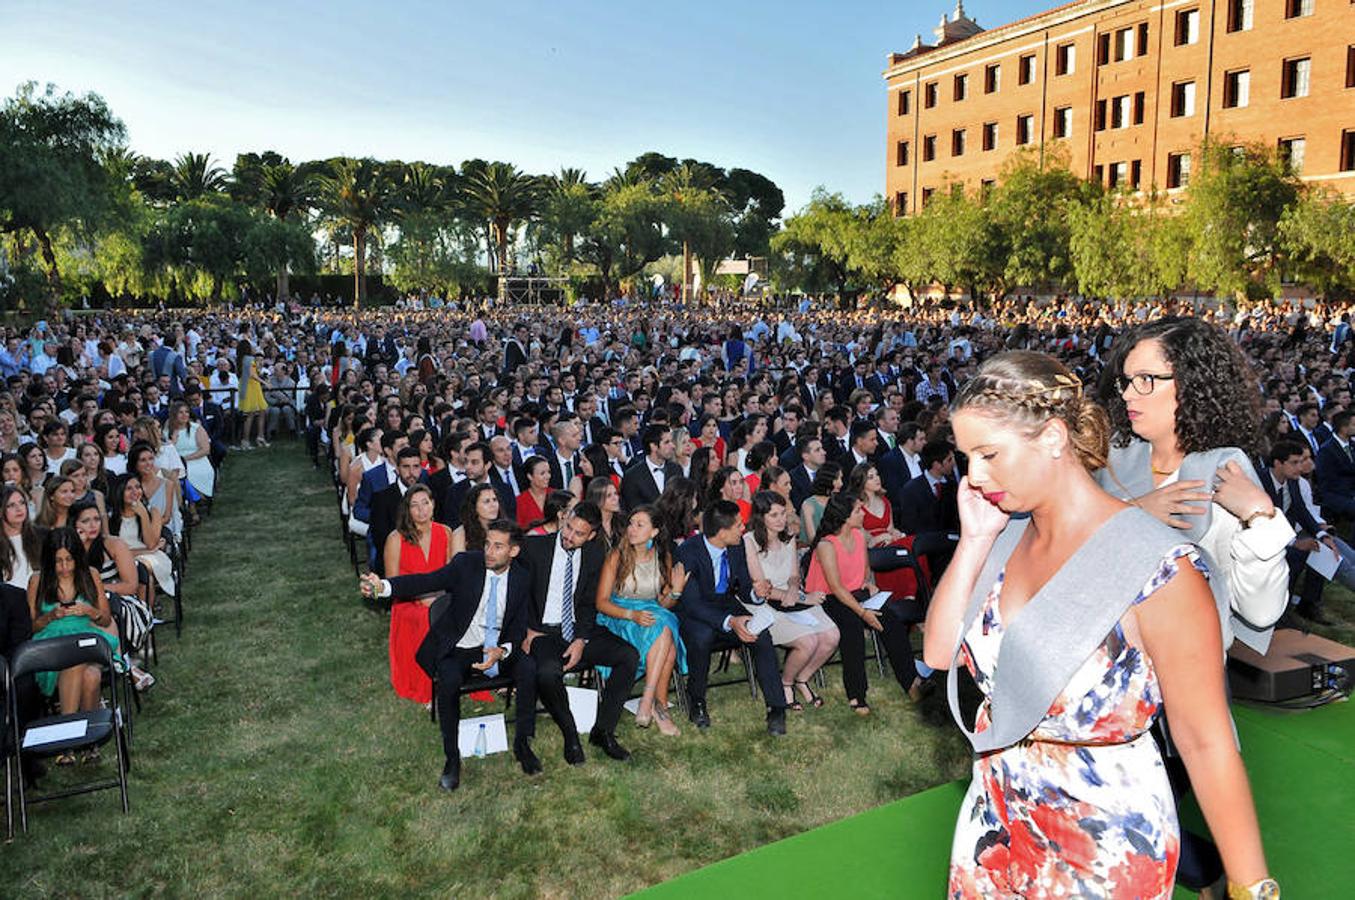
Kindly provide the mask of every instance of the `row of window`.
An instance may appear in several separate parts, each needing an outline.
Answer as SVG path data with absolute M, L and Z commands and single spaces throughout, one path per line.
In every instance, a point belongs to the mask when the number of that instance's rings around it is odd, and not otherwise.
M 1097 45 L 1097 64 L 1102 65 L 1142 57 L 1148 53 L 1149 25 L 1143 22 L 1099 34 Z M 1176 12 L 1174 43 L 1177 47 L 1191 45 L 1199 41 L 1201 16 L 1199 7 Z M 1251 31 L 1254 15 L 1254 0 L 1229 0 L 1227 32 Z M 1055 45 L 1055 76 L 1063 76 L 1075 72 L 1076 48 L 1072 41 Z M 1036 76 L 1036 55 L 1031 53 L 1019 56 L 1017 63 L 1018 85 L 1033 84 Z M 983 68 L 983 94 L 997 93 L 1001 89 L 1002 63 L 990 63 Z M 1285 18 L 1310 17 L 1313 13 L 1315 0 L 1285 0 Z M 953 76 L 951 93 L 953 101 L 961 102 L 970 96 L 969 73 L 960 73 Z M 940 81 L 931 81 L 923 85 L 924 108 L 933 108 L 939 103 Z M 898 116 L 911 114 L 911 90 L 902 90 L 898 98 Z M 1351 47 L 1347 69 L 1347 87 L 1355 85 L 1355 47 Z M 1304 92 L 1282 96 L 1306 96 L 1306 70 L 1303 76 Z M 1291 84 L 1286 73 L 1286 84 Z
M 1142 160 L 1128 160 L 1093 167 L 1092 179 L 1112 189 L 1119 188 L 1138 190 L 1142 187 Z M 1192 169 L 1192 155 L 1188 152 L 1168 153 L 1167 159 L 1166 188 L 1171 189 L 1185 188 L 1189 185 Z M 1302 174 L 1306 148 L 1306 137 L 1298 136 L 1280 139 L 1278 143 L 1279 154 L 1294 174 Z M 1342 132 L 1339 159 L 1339 170 L 1343 172 L 1355 172 L 1355 129 L 1349 129 Z M 895 194 L 895 211 L 900 214 L 908 212 L 908 192 L 900 191 Z M 922 204 L 924 208 L 935 193 L 935 188 L 924 187 L 921 194 Z M 982 179 L 981 192 L 985 195 L 995 184 L 994 179 Z M 954 184 L 951 191 L 963 191 L 962 185 Z M 994 137 L 996 126 L 993 122 Z

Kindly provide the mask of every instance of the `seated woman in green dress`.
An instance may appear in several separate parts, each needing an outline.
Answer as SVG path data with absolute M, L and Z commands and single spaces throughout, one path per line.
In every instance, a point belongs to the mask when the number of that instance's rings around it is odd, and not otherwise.
M 671 541 L 660 532 L 652 506 L 644 505 L 631 511 L 624 535 L 616 548 L 609 553 L 599 577 L 596 603 L 599 623 L 634 646 L 639 654 L 639 675 L 645 675 L 645 687 L 636 715 L 636 724 L 643 729 L 656 721 L 662 734 L 676 736 L 681 733 L 667 714 L 668 692 L 674 667 L 686 674 L 685 649 L 680 639 L 677 616 L 671 611 L 686 584 L 686 575 L 680 566 L 675 570 L 671 563 Z
M 109 603 L 97 573 L 88 565 L 84 545 L 73 528 L 63 527 L 50 530 L 44 538 L 40 566 L 30 579 L 27 593 L 35 641 L 77 634 L 95 634 L 109 643 L 116 661 L 120 663 L 118 639 Z M 98 665 L 83 664 L 58 672 L 41 672 L 36 675 L 37 686 L 47 696 L 58 695 L 62 714 L 93 710 L 99 706 L 102 674 Z M 70 762 L 59 757 L 58 763 Z

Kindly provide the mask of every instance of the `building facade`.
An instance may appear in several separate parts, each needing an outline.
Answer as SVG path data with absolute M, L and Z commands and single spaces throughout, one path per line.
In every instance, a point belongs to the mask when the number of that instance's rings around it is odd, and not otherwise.
M 910 51 L 891 54 L 885 76 L 888 97 L 886 194 L 898 214 L 916 214 L 934 191 L 962 184 L 971 191 L 995 181 L 1007 156 L 1025 147 L 1042 158 L 1056 148 L 1067 157 L 1074 173 L 1112 187 L 1173 192 L 1186 188 L 1203 140 L 1270 145 L 1287 158 L 1301 179 L 1355 195 L 1355 0 L 1081 0 L 987 31 L 967 16 L 961 0 L 935 31 L 936 44 L 925 44 L 919 35 Z

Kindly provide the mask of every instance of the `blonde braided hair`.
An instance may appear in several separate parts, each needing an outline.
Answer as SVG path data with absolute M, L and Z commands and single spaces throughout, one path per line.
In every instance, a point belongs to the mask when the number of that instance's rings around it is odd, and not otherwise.
M 1024 428 L 1031 437 L 1053 418 L 1061 419 L 1067 427 L 1071 446 L 1084 468 L 1091 472 L 1106 466 L 1109 447 L 1110 427 L 1107 413 L 1085 394 L 1082 382 L 1054 357 L 1040 352 L 1020 350 L 1001 353 L 984 363 L 973 378 L 960 389 L 952 407 L 953 414 L 971 407 Z

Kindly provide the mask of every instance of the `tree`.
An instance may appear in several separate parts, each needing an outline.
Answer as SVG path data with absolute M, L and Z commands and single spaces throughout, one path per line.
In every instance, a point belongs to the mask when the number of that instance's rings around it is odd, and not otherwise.
M 1355 292 L 1355 204 L 1329 191 L 1304 191 L 1297 202 L 1285 209 L 1279 224 L 1279 239 L 1289 262 L 1291 274 L 1322 292 L 1350 295 Z
M 1079 292 L 1091 296 L 1105 298 L 1145 297 L 1161 296 L 1180 288 L 1184 277 L 1184 268 L 1176 253 L 1175 233 L 1179 233 L 1179 223 L 1153 199 L 1146 205 L 1136 204 L 1121 194 L 1104 194 L 1070 207 L 1070 255 Z
M 109 210 L 110 177 L 101 160 L 125 141 L 125 127 L 114 117 L 102 99 L 93 93 L 78 97 L 69 93 L 59 94 L 51 84 L 40 94 L 34 82 L 27 82 L 0 109 L 0 234 L 13 234 L 18 241 L 26 233 L 31 233 L 45 264 L 49 289 L 54 297 L 61 291 L 61 280 L 52 235 L 62 227 L 90 231 Z
M 665 206 L 663 217 L 670 237 L 681 245 L 683 260 L 683 294 L 685 299 L 692 280 L 692 257 L 695 252 L 700 267 L 703 285 L 708 283 L 711 267 L 733 249 L 734 231 L 729 203 L 716 187 L 724 175 L 719 169 L 690 161 L 685 162 L 660 179 L 659 187 Z
M 872 284 L 885 292 L 900 280 L 896 254 L 903 228 L 881 196 L 877 196 L 869 203 L 853 208 L 843 241 L 848 268 L 858 274 L 864 282 Z
M 242 154 L 238 156 L 230 186 L 231 193 L 236 199 L 268 214 L 279 223 L 292 224 L 304 220 L 308 206 L 318 198 L 320 188 L 316 166 L 312 164 L 293 165 L 290 160 L 272 151 L 261 154 Z M 276 270 L 276 297 L 284 298 L 290 295 L 288 260 L 296 256 L 293 228 L 259 229 L 256 237 L 273 236 L 279 240 L 279 245 L 271 250 L 252 253 L 251 259 L 276 258 L 282 262 Z M 308 255 L 312 266 L 314 261 L 313 248 Z
M 1007 244 L 997 232 L 990 207 L 983 199 L 967 196 L 961 190 L 942 190 L 934 194 L 921 212 L 905 221 L 909 223 L 897 251 L 897 265 L 905 281 L 913 291 L 933 283 L 939 284 L 948 295 L 954 287 L 963 287 L 974 302 L 987 295 L 1006 295 Z
M 557 242 L 562 266 L 567 267 L 574 261 L 576 240 L 587 228 L 597 215 L 597 187 L 589 183 L 583 170 L 575 168 L 565 168 L 548 179 L 541 211 L 541 222 L 548 241 Z
M 224 197 L 210 197 L 176 204 L 163 211 L 147 236 L 144 257 L 148 268 L 162 271 L 181 284 L 189 294 L 202 296 L 204 292 L 195 282 L 205 287 L 205 295 L 214 303 L 221 301 L 226 283 L 245 268 L 248 234 L 256 225 L 256 215 L 247 207 Z
M 225 191 L 228 185 L 227 173 L 213 162 L 209 155 L 189 152 L 181 155 L 174 161 L 170 178 L 170 184 L 176 199 L 182 201 L 198 200 Z
M 494 162 L 471 173 L 466 179 L 464 190 L 467 206 L 487 222 L 493 240 L 495 269 L 501 276 L 509 271 L 508 258 L 509 239 L 518 226 L 539 215 L 542 191 L 539 179 L 521 172 L 512 163 Z
M 1284 261 L 1279 226 L 1284 211 L 1298 200 L 1299 180 L 1268 148 L 1259 145 L 1235 146 L 1213 143 L 1204 145 L 1200 169 L 1188 187 L 1183 218 L 1188 225 L 1191 239 L 1188 276 L 1197 287 L 1217 293 L 1244 294 L 1255 297 L 1272 295 L 1279 289 Z
M 1003 167 L 998 184 L 987 199 L 988 218 L 993 227 L 989 237 L 996 242 L 989 251 L 1003 258 L 999 297 L 1015 286 L 1034 287 L 1043 284 L 1064 284 L 1072 281 L 1073 269 L 1069 253 L 1069 210 L 1096 192 L 1096 187 L 1077 178 L 1069 169 L 1067 149 L 1045 149 L 1043 165 L 1035 151 L 1027 150 L 1013 154 Z
M 332 174 L 320 180 L 321 192 L 328 214 L 335 223 L 351 231 L 354 254 L 355 307 L 360 306 L 367 298 L 366 269 L 367 245 L 372 233 L 391 217 L 396 196 L 389 174 L 381 165 L 371 158 L 341 159 L 334 164 Z
M 432 290 L 452 292 L 458 288 L 479 283 L 481 271 L 474 263 L 477 241 L 475 230 L 464 217 L 460 192 L 461 177 L 454 168 L 415 162 L 403 167 L 395 205 L 400 238 L 389 248 L 390 282 L 400 290 Z
M 635 172 L 627 173 L 618 172 L 604 184 L 597 208 L 597 215 L 586 231 L 587 236 L 580 249 L 581 258 L 597 267 L 602 284 L 603 298 L 611 297 L 614 286 L 619 282 L 641 272 L 645 266 L 663 256 L 668 244 L 663 232 L 664 204 L 651 180 Z
M 784 195 L 776 184 L 764 176 L 746 169 L 733 168 L 728 171 L 723 190 L 733 212 L 735 233 L 733 255 L 738 256 L 765 256 L 769 254 L 771 236 L 776 233 L 785 205 Z
M 841 295 L 847 294 L 849 271 L 848 231 L 852 228 L 853 209 L 841 194 L 827 192 L 823 187 L 815 188 L 808 205 L 786 220 L 784 228 L 771 239 L 771 249 L 776 253 L 792 252 L 813 255 L 811 266 L 822 266 L 829 281 Z

